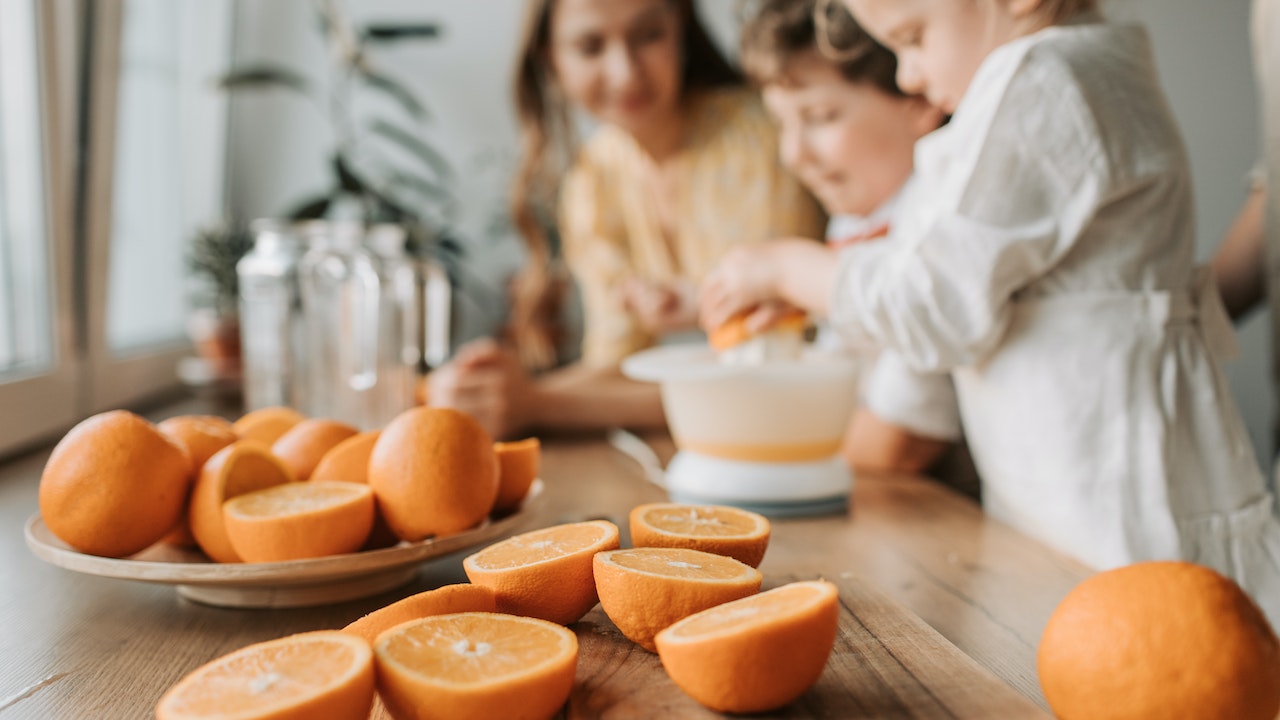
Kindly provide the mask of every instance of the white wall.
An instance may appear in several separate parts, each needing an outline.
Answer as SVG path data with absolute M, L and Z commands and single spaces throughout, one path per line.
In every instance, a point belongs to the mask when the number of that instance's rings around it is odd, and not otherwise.
M 440 21 L 445 36 L 437 42 L 394 49 L 375 58 L 417 90 L 435 114 L 434 133 L 459 171 L 458 194 L 465 199 L 463 231 L 476 238 L 487 216 L 500 206 L 505 184 L 502 168 L 509 165 L 515 149 L 508 76 L 523 3 L 519 0 L 450 1 L 446 0 L 365 0 L 347 3 L 357 20 Z M 1257 147 L 1253 85 L 1248 48 L 1248 0 L 1108 0 L 1103 8 L 1112 18 L 1141 21 L 1150 27 L 1164 84 L 1184 130 L 1197 183 L 1198 251 L 1206 259 L 1238 208 Z M 231 208 L 248 216 L 276 214 L 306 191 L 322 187 L 328 177 L 321 150 L 327 137 L 313 109 L 287 96 L 236 99 L 232 111 L 229 167 Z M 242 60 L 271 59 L 319 69 L 324 62 L 309 3 L 304 0 L 239 1 L 237 57 Z M 1228 370 L 1261 456 L 1270 454 L 1269 427 L 1272 395 L 1267 375 L 1269 331 L 1263 318 L 1255 318 L 1242 328 L 1243 357 Z M 518 246 L 510 238 L 476 250 L 493 281 L 520 263 Z M 739 3 L 730 0 L 701 0 L 716 37 L 732 45 Z M 481 333 L 487 325 L 478 311 L 469 314 L 463 335 Z

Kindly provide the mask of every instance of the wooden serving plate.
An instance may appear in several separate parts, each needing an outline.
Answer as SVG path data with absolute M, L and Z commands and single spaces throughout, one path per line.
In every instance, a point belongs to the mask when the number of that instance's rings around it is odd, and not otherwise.
M 264 563 L 214 563 L 198 551 L 158 544 L 128 558 L 108 558 L 78 552 L 54 536 L 37 512 L 25 525 L 26 544 L 35 556 L 58 567 L 91 575 L 155 583 L 176 585 L 178 593 L 187 599 L 214 606 L 250 608 L 306 607 L 340 602 L 374 595 L 410 582 L 416 573 L 418 563 L 492 541 L 525 525 L 544 494 L 543 481 L 535 480 L 519 510 L 509 515 L 488 519 L 474 528 L 458 534 L 356 553 L 293 561 Z

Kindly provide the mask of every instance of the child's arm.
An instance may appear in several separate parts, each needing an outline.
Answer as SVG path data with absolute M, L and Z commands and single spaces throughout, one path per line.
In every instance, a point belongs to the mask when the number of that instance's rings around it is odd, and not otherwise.
M 704 328 L 715 329 L 737 313 L 764 305 L 768 306 L 780 301 L 796 306 L 815 316 L 825 316 L 828 308 L 828 295 L 834 279 L 836 266 L 835 253 L 816 241 L 799 238 L 789 238 L 733 249 L 706 278 L 702 286 L 700 304 L 700 319 Z M 764 329 L 776 312 L 748 320 L 748 326 L 754 330 Z

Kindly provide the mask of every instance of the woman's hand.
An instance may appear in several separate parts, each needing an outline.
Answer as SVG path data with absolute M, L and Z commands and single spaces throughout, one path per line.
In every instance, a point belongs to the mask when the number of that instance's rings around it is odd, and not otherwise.
M 533 382 L 513 352 L 488 337 L 466 343 L 449 362 L 428 376 L 428 401 L 431 406 L 453 408 L 471 415 L 497 440 L 513 437 L 527 429 L 533 400 Z
M 627 310 L 635 316 L 642 328 L 651 334 L 657 336 L 696 328 L 698 317 L 697 288 L 693 282 L 686 279 L 664 280 L 653 280 L 634 276 L 626 279 L 619 288 L 622 301 Z

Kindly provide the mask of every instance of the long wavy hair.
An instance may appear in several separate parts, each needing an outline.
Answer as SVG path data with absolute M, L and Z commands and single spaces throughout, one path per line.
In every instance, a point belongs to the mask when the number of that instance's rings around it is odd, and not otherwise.
M 555 231 L 559 179 L 572 163 L 577 147 L 570 106 L 558 86 L 550 60 L 551 24 L 556 0 L 528 0 L 517 55 L 514 94 L 521 152 L 510 194 L 510 211 L 513 224 L 527 248 L 527 261 L 514 280 L 508 334 L 526 368 L 539 371 L 557 363 L 557 348 L 564 335 L 561 319 L 569 278 L 561 258 L 558 236 Z M 681 102 L 698 90 L 743 84 L 742 76 L 717 49 L 697 15 L 692 0 L 667 0 L 679 12 L 681 23 Z

